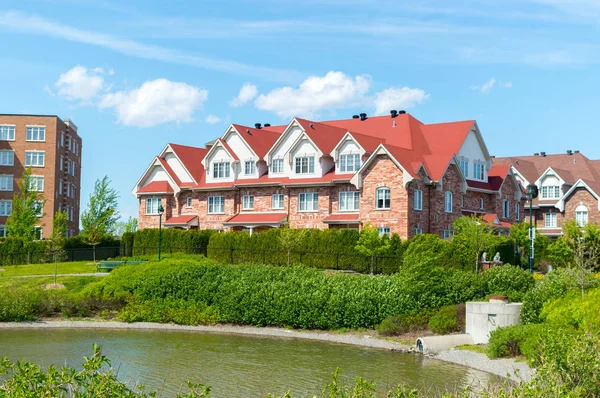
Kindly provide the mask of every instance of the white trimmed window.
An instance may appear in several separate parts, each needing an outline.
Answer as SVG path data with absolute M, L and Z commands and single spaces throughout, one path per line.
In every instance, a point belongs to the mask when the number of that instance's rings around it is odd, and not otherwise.
M 35 213 L 37 217 L 42 217 L 43 215 L 43 201 L 35 201 L 34 208 L 36 212 L 37 213 Z
M 464 195 L 461 195 L 460 198 L 460 205 L 461 209 L 464 208 Z
M 253 210 L 254 208 L 254 196 L 250 195 L 244 195 L 243 198 L 242 205 L 242 209 L 245 210 Z
M 445 193 L 445 212 L 452 213 L 453 211 L 453 193 L 449 191 L 448 191 L 446 192 Z
M 10 150 L 0 150 L 0 166 L 14 166 L 14 151 Z
M 340 165 L 339 172 L 355 172 L 359 170 L 361 165 L 360 154 L 341 154 L 340 157 Z
M 0 141 L 14 141 L 15 139 L 15 126 L 13 125 L 0 125 Z
M 74 199 L 75 199 L 76 188 L 75 184 L 72 184 L 71 187 L 71 198 Z
M 33 191 L 42 192 L 44 191 L 44 177 L 42 176 L 31 176 L 30 179 L 30 184 L 31 188 Z
M 315 160 L 314 156 L 306 156 L 300 157 L 295 158 L 295 174 L 309 174 L 314 173 L 314 166 Z
M 557 227 L 557 214 L 555 213 L 546 213 L 545 216 L 545 227 Z
M 253 160 L 249 160 L 251 161 L 245 161 L 244 174 L 247 175 L 252 175 L 256 174 L 256 162 Z
M 359 211 L 360 196 L 358 191 L 345 191 L 339 193 L 339 211 Z
M 520 213 L 520 203 L 517 202 L 515 205 L 515 220 L 519 221 L 521 216 Z
M 423 194 L 422 190 L 415 190 L 414 193 L 414 204 L 413 206 L 415 211 L 420 211 L 422 210 L 423 200 Z
M 484 164 L 475 162 L 473 165 L 473 169 L 474 173 L 473 178 L 479 180 L 483 181 L 485 178 L 485 169 Z
M 390 228 L 388 227 L 380 227 L 377 229 L 380 237 L 381 237 L 385 236 L 390 237 L 391 233 L 390 232 Z
M 208 213 L 211 214 L 219 214 L 224 213 L 224 206 L 225 202 L 224 200 L 224 196 L 209 196 L 208 199 Z
M 541 199 L 559 199 L 560 197 L 560 186 L 542 186 Z
M 468 178 L 469 176 L 469 161 L 466 159 L 463 159 L 459 160 L 459 166 L 465 178 Z
M 275 174 L 280 174 L 284 172 L 284 159 L 273 159 L 271 166 L 271 172 Z
M 12 191 L 13 189 L 13 175 L 0 175 L 0 191 Z
M 60 145 L 62 147 L 66 146 L 65 145 L 65 133 L 63 132 L 61 132 Z
M 284 194 L 273 194 L 272 197 L 272 209 L 283 209 L 284 207 Z
M 45 127 L 43 126 L 30 126 L 26 127 L 26 141 L 38 141 L 42 142 L 45 141 Z
M 186 206 L 187 208 L 191 208 L 192 206 L 192 202 L 193 198 L 191 197 L 187 197 L 186 200 Z
M 376 193 L 376 209 L 390 209 L 391 204 L 390 195 L 390 189 L 386 187 L 380 187 L 382 188 L 377 188 Z
M 230 176 L 230 162 L 215 162 L 217 163 L 213 163 L 213 178 L 216 179 L 229 178 Z
M 59 180 L 59 195 L 63 195 L 63 180 Z
M 10 216 L 12 212 L 12 201 L 10 200 L 0 200 L 0 216 Z
M 147 198 L 146 201 L 146 214 L 149 215 L 158 215 L 159 213 L 159 209 L 158 211 L 161 201 L 160 203 L 160 198 Z M 69 213 L 69 209 L 67 207 L 67 213 Z
M 480 210 L 484 210 L 484 203 L 485 203 L 483 198 L 480 198 L 479 201 Z
M 443 229 L 442 234 L 442 238 L 444 239 L 448 239 L 454 236 L 454 230 L 450 228 L 452 227 L 450 226 L 449 226 L 445 229 Z
M 45 152 L 43 151 L 25 151 L 26 157 L 25 162 L 25 166 L 40 167 L 44 167 L 45 161 Z
M 68 182 L 66 182 L 65 185 L 65 192 L 67 197 L 69 197 L 72 195 L 70 194 L 71 184 Z
M 506 218 L 505 219 L 510 217 L 510 204 L 509 200 L 504 199 L 502 203 L 503 203 L 503 207 L 502 218 Z
M 5 225 L 0 225 L 0 238 L 8 236 L 7 235 L 7 231 Z
M 587 207 L 583 205 L 579 205 L 576 209 L 576 222 L 578 226 L 582 227 L 588 224 L 588 211 Z
M 421 224 L 417 224 L 417 226 L 415 228 L 414 233 L 415 235 L 419 235 L 423 233 L 423 231 L 420 225 Z
M 307 193 L 299 193 L 299 212 L 311 212 L 318 211 L 318 193 L 314 192 Z

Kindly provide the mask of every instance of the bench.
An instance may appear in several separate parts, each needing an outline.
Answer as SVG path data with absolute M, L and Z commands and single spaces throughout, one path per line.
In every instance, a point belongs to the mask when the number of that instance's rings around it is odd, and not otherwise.
M 100 261 L 98 265 L 97 264 L 97 268 L 96 272 L 109 272 L 113 270 L 115 268 L 120 265 L 122 265 L 126 262 L 122 261 Z

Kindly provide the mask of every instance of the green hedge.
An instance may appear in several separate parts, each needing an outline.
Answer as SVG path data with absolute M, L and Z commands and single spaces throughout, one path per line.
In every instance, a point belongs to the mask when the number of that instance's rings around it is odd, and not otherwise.
M 206 255 L 206 250 L 210 237 L 217 232 L 210 230 L 192 230 L 170 229 L 162 229 L 161 236 L 161 249 L 163 253 L 175 253 L 202 254 Z M 131 254 L 135 256 L 156 254 L 158 250 L 158 241 L 159 229 L 144 229 L 133 233 L 133 249 Z M 128 242 L 131 243 L 131 235 L 127 235 Z
M 7 237 L 0 239 L 0 265 L 15 265 L 31 263 L 38 263 L 42 262 L 45 256 L 46 243 L 43 241 L 37 241 L 31 242 L 28 248 L 25 248 L 25 242 L 22 238 Z

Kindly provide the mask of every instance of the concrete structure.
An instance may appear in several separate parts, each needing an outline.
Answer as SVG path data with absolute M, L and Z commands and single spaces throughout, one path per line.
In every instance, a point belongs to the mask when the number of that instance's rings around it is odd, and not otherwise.
M 484 344 L 488 343 L 490 333 L 500 327 L 505 327 L 515 325 L 520 322 L 521 303 L 489 302 L 466 302 L 466 333 L 471 336 L 473 340 L 473 344 Z
M 54 214 L 59 210 L 66 210 L 68 217 L 68 236 L 76 235 L 79 230 L 81 159 L 82 141 L 78 134 L 76 125 L 69 119 L 63 120 L 53 115 L 24 115 L 0 114 L 0 237 L 6 236 L 5 222 L 12 209 L 13 195 L 18 192 L 17 182 L 28 167 L 32 167 L 32 176 L 39 191 L 43 192 L 45 203 L 42 210 L 43 214 L 39 221 L 39 236 L 43 238 L 51 236 Z
M 139 199 L 139 228 L 157 228 L 159 221 L 157 210 L 160 204 L 165 210 L 166 227 L 253 231 L 288 224 L 293 228 L 359 228 L 368 223 L 378 228 L 381 234 L 397 233 L 403 240 L 422 233 L 433 233 L 449 239 L 453 234 L 452 225 L 459 216 L 474 214 L 481 215 L 490 225 L 504 231 L 523 216 L 523 191 L 508 166 L 494 166 L 478 126 L 474 120 L 426 125 L 403 111 L 391 111 L 389 116 L 369 117 L 364 113 L 349 119 L 318 122 L 294 117 L 287 125 L 274 126 L 257 124 L 253 127 L 231 124 L 218 139 L 211 141 L 203 148 L 169 144 L 152 161 L 131 192 Z
M 433 354 L 453 348 L 457 346 L 469 344 L 470 345 L 475 344 L 472 336 L 468 334 L 455 334 L 453 335 L 419 337 L 416 342 L 416 350 L 424 354 Z

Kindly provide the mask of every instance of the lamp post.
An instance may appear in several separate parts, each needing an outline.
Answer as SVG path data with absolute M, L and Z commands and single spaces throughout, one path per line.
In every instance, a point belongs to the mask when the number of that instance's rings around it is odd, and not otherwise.
M 527 194 L 529 199 L 530 221 L 529 236 L 531 245 L 530 249 L 529 262 L 529 267 L 530 273 L 533 273 L 534 257 L 534 247 L 535 235 L 533 223 L 533 207 L 532 203 L 533 199 L 538 196 L 538 187 L 534 184 L 529 184 L 527 187 Z
M 162 227 L 162 216 L 164 212 L 164 208 L 160 203 L 158 208 L 159 220 L 159 225 L 158 244 L 158 261 L 160 261 L 161 257 L 161 247 Z

